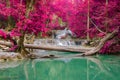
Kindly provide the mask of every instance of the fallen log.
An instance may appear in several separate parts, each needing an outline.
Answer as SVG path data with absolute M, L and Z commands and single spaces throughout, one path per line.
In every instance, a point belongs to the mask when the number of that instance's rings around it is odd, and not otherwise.
M 76 46 L 72 47 L 74 46 L 60 46 L 52 45 L 48 45 L 40 44 L 42 45 L 28 44 L 24 44 L 25 48 L 35 49 L 48 50 L 60 51 L 71 52 L 85 52 L 90 50 L 94 47 L 86 47 Z M 12 46 L 10 42 L 8 42 L 0 41 L 0 45 L 4 45 L 9 47 Z
M 119 31 L 116 30 L 114 31 L 113 32 L 108 34 L 102 39 L 101 40 L 99 44 L 98 45 L 98 46 L 90 48 L 82 47 L 78 47 L 64 46 L 60 46 L 50 45 L 46 45 L 42 44 L 44 45 L 40 44 L 42 45 L 28 44 L 24 44 L 25 48 L 37 49 L 46 50 L 62 51 L 71 52 L 81 52 L 84 54 L 77 54 L 72 57 L 86 56 L 93 55 L 99 52 L 102 47 L 104 46 L 105 42 L 115 37 L 117 32 Z M 0 45 L 1 45 L 10 46 L 8 47 L 13 46 L 9 43 L 11 42 L 9 42 L 0 41 Z
M 85 52 L 86 53 L 76 55 L 76 57 L 81 56 L 88 56 L 93 55 L 99 52 L 104 45 L 106 41 L 107 42 L 109 40 L 113 39 L 116 35 L 118 31 L 119 30 L 114 30 L 113 32 L 108 34 L 102 39 L 101 40 L 99 44 L 97 44 L 99 45 L 89 51 Z

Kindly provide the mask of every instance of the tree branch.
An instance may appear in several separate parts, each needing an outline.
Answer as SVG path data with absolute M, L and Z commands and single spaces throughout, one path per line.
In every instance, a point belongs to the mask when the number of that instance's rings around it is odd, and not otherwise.
M 79 56 L 88 56 L 93 55 L 99 52 L 102 47 L 104 46 L 105 42 L 107 42 L 109 40 L 113 39 L 116 35 L 118 31 L 119 30 L 114 30 L 113 32 L 108 34 L 102 39 L 101 40 L 97 47 L 96 47 L 93 49 L 82 54 L 76 55 L 76 57 Z

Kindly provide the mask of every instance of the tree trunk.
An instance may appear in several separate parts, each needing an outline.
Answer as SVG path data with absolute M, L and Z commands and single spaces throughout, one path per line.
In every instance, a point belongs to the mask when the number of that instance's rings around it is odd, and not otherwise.
M 27 31 L 21 31 L 22 35 L 21 37 L 20 35 L 20 38 L 18 42 L 18 52 L 19 52 L 24 56 L 25 56 L 30 53 L 25 49 L 24 44 L 24 39 L 26 32 Z M 26 18 L 30 17 L 29 16 L 29 13 L 31 10 L 34 0 L 30 0 L 30 2 L 27 8 L 25 9 L 27 9 L 26 12 Z M 27 4 L 28 4 L 28 3 L 27 2 Z M 26 4 L 26 6 L 27 6 L 27 5 Z
M 88 6 L 87 19 L 87 41 L 90 41 L 89 31 L 90 23 L 90 1 L 88 0 Z
M 24 37 L 25 33 L 23 33 L 22 37 L 21 35 L 19 40 L 18 43 L 18 50 L 16 50 L 24 56 L 25 56 L 30 53 L 25 49 L 24 44 Z
M 61 51 L 72 52 L 82 52 L 91 51 L 89 50 L 93 49 L 93 47 L 89 48 L 83 47 L 79 47 L 65 46 L 57 46 L 51 45 L 53 46 L 49 45 L 40 44 L 42 45 L 27 44 L 24 44 L 24 48 L 36 49 L 47 50 Z M 0 45 L 10 46 L 9 47 L 12 45 L 8 42 L 6 42 L 0 41 Z M 20 49 L 19 52 L 21 51 Z M 23 46 L 23 45 L 22 44 L 22 46 Z
M 101 40 L 97 47 L 96 47 L 93 49 L 82 54 L 78 55 L 75 56 L 88 56 L 93 55 L 99 52 L 102 47 L 104 46 L 105 42 L 107 42 L 109 40 L 113 39 L 117 34 L 118 30 L 117 30 L 113 31 L 113 32 L 108 34 L 102 39 Z

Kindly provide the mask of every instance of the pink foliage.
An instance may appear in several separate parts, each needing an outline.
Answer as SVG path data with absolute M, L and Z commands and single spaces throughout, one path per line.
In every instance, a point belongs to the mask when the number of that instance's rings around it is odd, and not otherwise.
M 98 35 L 97 33 L 97 36 L 102 38 L 107 34 L 103 33 L 99 33 Z
M 86 38 L 87 32 L 91 33 L 89 34 L 90 38 L 93 38 L 98 37 L 103 38 L 106 34 L 111 32 L 118 28 L 120 25 L 120 0 L 108 0 L 108 4 L 106 4 L 106 0 L 89 0 L 90 2 L 90 4 L 88 4 L 88 0 L 35 0 L 35 2 L 33 6 L 35 8 L 29 12 L 28 17 L 26 17 L 26 13 L 27 9 L 26 4 L 27 4 L 26 0 L 9 0 L 10 2 L 10 6 L 8 7 L 6 2 L 7 0 L 0 0 L 0 21 L 7 21 L 9 16 L 13 18 L 15 22 L 15 25 L 9 34 L 11 36 L 9 37 L 21 36 L 23 32 L 36 35 L 41 32 L 42 32 L 42 35 L 46 36 L 46 32 L 52 29 L 61 29 L 60 25 L 58 21 L 55 21 L 53 24 L 52 21 L 54 17 L 54 14 L 58 16 L 58 17 L 62 19 L 62 21 L 66 22 L 67 25 L 62 27 L 67 27 L 78 37 L 82 38 Z M 115 49 L 119 48 L 120 44 L 115 45 L 111 44 L 115 42 L 114 38 L 113 40 L 107 42 L 104 46 L 100 52 L 102 53 L 117 52 Z M 90 13 L 89 11 L 90 17 L 89 15 L 90 21 L 89 25 L 90 29 L 88 31 L 87 29 L 87 24 L 88 6 L 90 7 L 89 9 Z M 7 37 L 7 33 L 2 30 L 0 30 L 0 36 L 4 38 L 5 40 Z M 119 29 L 118 36 L 116 37 L 120 38 L 120 27 Z M 100 29 L 101 31 L 97 30 Z M 97 29 L 96 27 L 97 25 Z
M 77 35 L 77 37 L 85 38 L 87 34 L 85 33 L 89 32 L 90 34 L 90 38 L 100 37 L 101 38 L 105 37 L 106 34 L 115 30 L 116 29 L 118 29 L 118 27 L 120 24 L 120 0 L 108 0 L 108 4 L 106 4 L 106 0 L 90 0 L 90 4 L 88 4 L 88 0 L 83 0 L 85 1 L 79 0 L 72 0 L 74 1 L 73 3 L 68 0 L 59 0 L 61 1 L 57 1 L 52 5 L 52 9 L 54 13 L 61 17 L 63 21 L 67 22 L 67 23 L 69 27 L 72 31 L 73 33 Z M 106 42 L 104 46 L 101 50 L 100 52 L 102 53 L 119 52 L 120 50 L 120 44 L 113 45 L 114 42 L 116 42 L 115 40 L 111 40 L 111 41 Z M 91 29 L 87 30 L 87 18 L 88 10 L 88 6 L 90 6 L 89 12 L 90 16 L 90 28 Z M 120 32 L 119 32 L 117 37 L 120 38 Z M 101 31 L 97 30 L 100 29 Z M 91 21 L 92 19 L 92 23 Z
M 4 38 L 5 40 L 7 37 L 7 33 L 2 30 L 0 30 L 0 37 Z
M 34 33 L 36 35 L 40 32 L 46 32 L 47 28 L 46 30 L 46 26 L 45 22 L 49 19 L 49 14 L 50 14 L 49 10 L 49 6 L 50 0 L 44 1 L 45 0 L 40 0 L 36 1 L 34 5 L 32 6 L 34 6 L 34 10 L 33 10 L 29 13 L 29 17 L 27 19 L 26 14 L 27 9 L 26 6 L 26 1 L 24 0 L 22 0 L 22 4 L 20 1 L 21 0 L 10 0 L 10 4 L 11 4 L 9 8 L 7 7 L 6 6 L 6 1 L 2 1 L 0 4 L 0 9 L 1 7 L 0 14 L 1 16 L 0 17 L 3 16 L 6 18 L 6 17 L 10 16 L 14 18 L 15 19 L 15 23 L 16 27 L 10 32 L 12 33 L 11 36 L 20 36 L 21 32 L 21 31 L 25 31 L 25 33 Z
M 36 3 L 32 6 L 34 6 L 34 9 L 29 12 L 28 17 L 26 17 L 26 13 L 27 9 L 26 4 L 27 4 L 26 0 L 8 0 L 10 1 L 10 5 L 8 6 L 7 7 L 7 2 L 6 0 L 2 0 L 1 2 L 0 0 L 0 20 L 3 20 L 7 22 L 8 18 L 8 17 L 12 17 L 13 18 L 15 22 L 15 26 L 13 28 L 9 33 L 9 34 L 5 32 L 2 30 L 0 30 L 0 37 L 4 38 L 5 39 L 9 39 L 13 45 L 13 46 L 10 50 L 12 51 L 16 49 L 17 47 L 15 46 L 17 46 L 13 41 L 12 37 L 18 36 L 20 37 L 24 31 L 25 35 L 27 33 L 34 34 L 36 35 L 41 32 L 44 33 L 46 33 L 48 30 L 46 26 L 46 22 L 49 18 L 50 21 L 49 14 L 50 14 L 49 9 L 49 2 L 50 4 L 51 0 L 38 0 L 34 2 Z
M 120 44 L 113 44 L 117 41 L 113 40 L 109 40 L 109 42 L 108 40 L 100 51 L 100 53 L 107 53 L 107 54 L 120 52 Z
M 74 0 L 73 2 L 69 0 L 62 0 L 58 1 L 54 0 L 53 5 L 50 7 L 52 7 L 52 11 L 58 16 L 61 17 L 64 22 L 68 22 L 67 23 L 66 27 L 67 26 L 71 29 L 73 33 L 77 35 L 79 37 L 85 37 L 86 33 L 86 19 L 87 21 L 86 17 L 87 13 L 86 8 L 87 7 L 86 2 L 85 2 L 81 0 Z

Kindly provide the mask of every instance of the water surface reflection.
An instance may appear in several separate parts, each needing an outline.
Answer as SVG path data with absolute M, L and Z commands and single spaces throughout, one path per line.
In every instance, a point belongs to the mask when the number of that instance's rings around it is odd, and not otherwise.
M 12 62 L 8 64 L 8 61 L 5 65 L 5 63 L 0 63 L 0 80 L 120 80 L 120 73 L 119 75 L 120 69 L 120 60 L 119 56 L 113 56 L 109 55 L 105 56 L 99 56 L 99 55 L 94 57 L 90 57 L 72 58 L 68 58 L 50 59 L 43 59 L 27 60 L 16 62 Z

